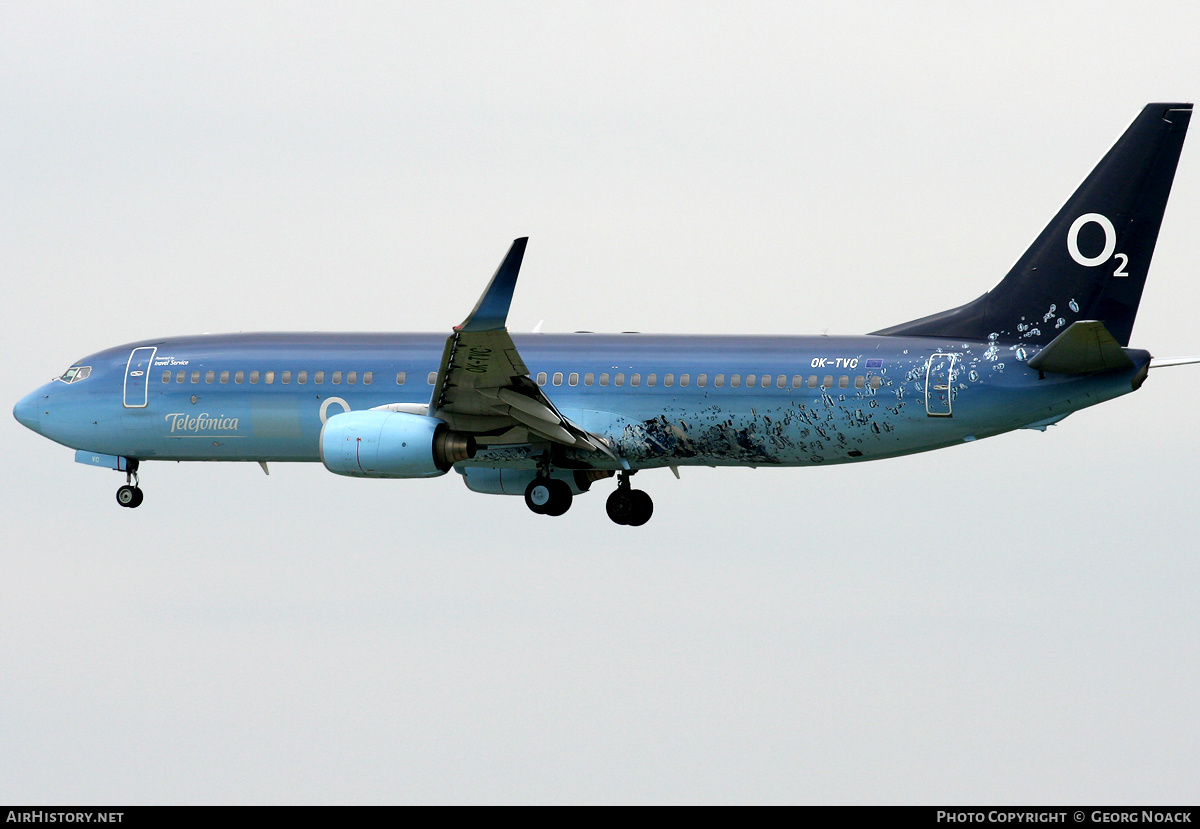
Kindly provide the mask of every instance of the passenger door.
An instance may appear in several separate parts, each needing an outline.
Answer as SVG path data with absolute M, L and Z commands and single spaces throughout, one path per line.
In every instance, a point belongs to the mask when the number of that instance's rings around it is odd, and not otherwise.
M 927 366 L 925 390 L 927 415 L 931 417 L 951 417 L 953 413 L 954 382 L 956 354 L 939 354 L 930 355 Z
M 123 405 L 127 408 L 145 408 L 148 404 L 148 382 L 153 359 L 156 352 L 156 347 L 139 347 L 132 351 L 128 361 L 125 375 Z

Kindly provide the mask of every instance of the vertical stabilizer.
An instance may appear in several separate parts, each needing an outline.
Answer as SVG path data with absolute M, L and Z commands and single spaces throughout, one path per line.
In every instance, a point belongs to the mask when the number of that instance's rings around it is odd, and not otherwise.
M 1046 345 L 1076 320 L 1100 320 L 1122 347 L 1128 344 L 1192 109 L 1192 104 L 1149 103 L 995 289 L 966 305 L 873 333 L 884 335 L 934 336 L 979 340 L 996 339 Z

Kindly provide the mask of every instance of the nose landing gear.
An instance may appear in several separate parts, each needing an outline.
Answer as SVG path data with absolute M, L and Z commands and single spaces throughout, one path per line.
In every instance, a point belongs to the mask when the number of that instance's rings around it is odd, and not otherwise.
M 140 483 L 137 473 L 137 460 L 129 460 L 127 468 L 127 484 L 119 487 L 116 493 L 116 500 L 119 505 L 126 508 L 136 508 L 143 502 L 143 493 L 138 484 Z

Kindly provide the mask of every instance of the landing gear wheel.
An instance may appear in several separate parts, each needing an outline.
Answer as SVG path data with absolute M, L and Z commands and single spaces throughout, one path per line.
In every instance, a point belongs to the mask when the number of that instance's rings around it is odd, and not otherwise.
M 539 476 L 527 485 L 524 495 L 525 502 L 528 508 L 536 514 L 546 514 L 546 509 L 551 501 L 551 493 L 550 480 Z
M 563 515 L 570 507 L 574 498 L 569 485 L 564 481 L 539 476 L 529 483 L 525 491 L 525 503 L 533 513 L 554 516 Z
M 606 502 L 606 510 L 608 515 L 613 522 L 620 525 L 627 525 L 633 512 L 633 504 L 629 494 L 630 490 L 625 487 L 620 487 L 611 493 Z
M 563 480 L 551 479 L 549 483 L 551 490 L 551 497 L 550 502 L 545 511 L 545 515 L 560 516 L 567 512 L 573 501 L 573 496 L 570 486 Z
M 653 513 L 653 502 L 650 496 L 645 492 L 641 490 L 630 490 L 629 497 L 632 502 L 632 514 L 627 523 L 630 526 L 640 526 L 646 523 L 651 517 Z
M 143 493 L 138 486 L 124 485 L 117 490 L 116 499 L 120 506 L 128 508 L 136 508 L 143 502 Z
M 613 522 L 621 525 L 640 526 L 646 523 L 653 514 L 653 502 L 649 495 L 643 491 L 631 489 L 626 486 L 620 486 L 609 497 L 606 503 L 606 511 Z

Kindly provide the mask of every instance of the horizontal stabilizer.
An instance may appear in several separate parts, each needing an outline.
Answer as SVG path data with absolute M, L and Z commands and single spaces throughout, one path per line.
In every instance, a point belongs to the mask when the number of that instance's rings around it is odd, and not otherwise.
M 1083 374 L 1130 367 L 1134 364 L 1102 322 L 1094 320 L 1075 321 L 1028 362 L 1029 367 L 1042 371 L 1070 374 Z
M 1193 364 L 1200 363 L 1200 356 L 1194 356 L 1192 357 L 1164 358 L 1153 358 L 1150 363 L 1150 368 L 1158 368 Z

